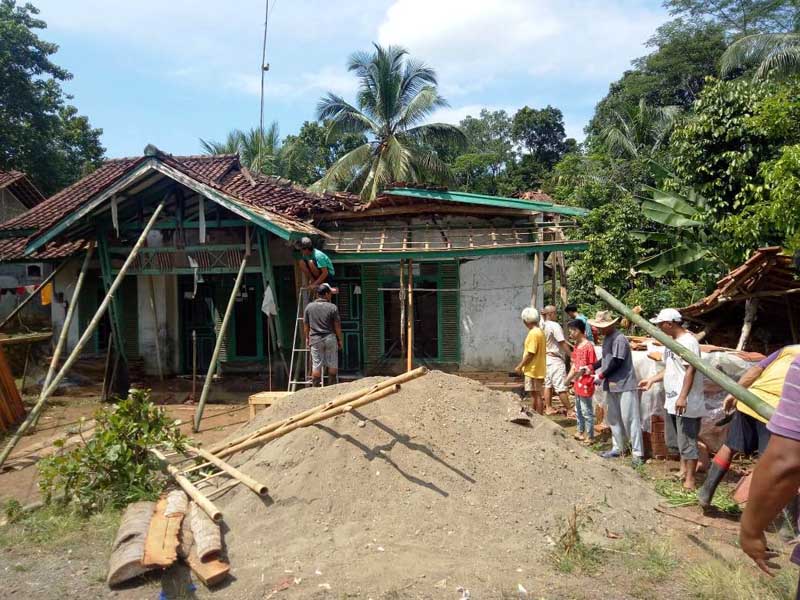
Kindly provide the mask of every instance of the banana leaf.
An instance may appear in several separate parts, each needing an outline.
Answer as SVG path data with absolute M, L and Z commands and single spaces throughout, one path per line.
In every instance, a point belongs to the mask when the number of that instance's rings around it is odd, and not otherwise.
M 686 217 L 694 217 L 698 211 L 696 204 L 697 195 L 692 191 L 690 196 L 685 196 L 676 192 L 656 189 L 650 186 L 644 185 L 642 190 L 651 192 L 652 196 L 649 200 L 661 204 Z
M 697 244 L 687 244 L 675 247 L 647 259 L 641 262 L 635 266 L 635 270 L 657 277 L 663 276 L 679 268 L 696 262 L 703 259 L 709 255 L 709 250 L 706 248 Z
M 704 224 L 679 213 L 665 205 L 645 198 L 641 203 L 642 210 L 645 216 L 651 220 L 672 227 L 700 227 Z

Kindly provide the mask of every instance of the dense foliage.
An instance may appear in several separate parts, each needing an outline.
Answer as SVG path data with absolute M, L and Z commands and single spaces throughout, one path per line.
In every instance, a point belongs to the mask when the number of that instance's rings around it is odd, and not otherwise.
M 50 61 L 58 47 L 39 38 L 36 31 L 46 27 L 45 23 L 36 17 L 39 11 L 30 4 L 18 6 L 14 0 L 0 0 L 0 169 L 16 169 L 27 172 L 45 194 L 54 192 L 73 182 L 98 165 L 105 152 L 99 141 L 102 130 L 92 128 L 87 117 L 80 115 L 75 107 L 70 105 L 60 83 L 71 78 L 71 74 Z
M 131 390 L 130 395 L 115 406 L 99 410 L 95 415 L 95 434 L 84 443 L 69 450 L 44 459 L 39 463 L 40 487 L 47 502 L 56 499 L 65 503 L 72 503 L 82 512 L 88 514 L 101 511 L 107 508 L 119 508 L 138 500 L 155 499 L 162 489 L 164 482 L 158 461 L 148 449 L 164 444 L 181 449 L 185 441 L 176 423 L 169 418 L 164 411 L 153 404 L 147 391 Z

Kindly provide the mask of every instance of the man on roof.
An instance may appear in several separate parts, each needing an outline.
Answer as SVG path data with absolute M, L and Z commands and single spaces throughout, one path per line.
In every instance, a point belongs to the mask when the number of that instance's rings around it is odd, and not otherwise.
M 338 289 L 334 287 L 333 280 L 335 272 L 332 262 L 326 254 L 317 248 L 315 248 L 311 239 L 307 237 L 303 237 L 298 242 L 297 247 L 300 251 L 301 257 L 298 263 L 300 269 L 306 277 L 308 289 L 315 290 L 324 283 L 328 283 L 332 294 L 338 293 Z

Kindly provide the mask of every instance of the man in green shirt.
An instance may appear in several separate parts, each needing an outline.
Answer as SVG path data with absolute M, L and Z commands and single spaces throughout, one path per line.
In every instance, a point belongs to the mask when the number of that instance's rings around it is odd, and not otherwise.
M 315 290 L 324 283 L 328 284 L 333 294 L 338 293 L 338 289 L 333 286 L 333 278 L 335 271 L 332 263 L 329 257 L 322 251 L 314 247 L 312 240 L 308 237 L 304 237 L 299 240 L 298 246 L 301 256 L 299 263 L 300 270 L 305 274 L 308 281 L 307 288 Z

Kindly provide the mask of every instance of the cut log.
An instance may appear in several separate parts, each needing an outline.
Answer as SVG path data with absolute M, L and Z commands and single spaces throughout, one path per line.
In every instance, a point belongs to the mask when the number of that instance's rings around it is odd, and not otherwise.
M 188 558 L 194 542 L 191 526 L 191 519 L 187 511 L 187 517 L 183 519 L 180 535 L 180 543 L 178 549 L 178 556 L 185 561 Z
M 220 554 L 222 550 L 222 539 L 219 525 L 213 521 L 193 502 L 190 506 L 190 511 L 189 515 L 192 536 L 196 553 L 200 560 L 205 561 Z
M 148 570 L 142 564 L 146 539 L 155 506 L 154 502 L 139 502 L 128 505 L 122 517 L 120 526 L 112 546 L 107 583 L 111 587 L 143 574 Z
M 173 490 L 167 495 L 166 502 L 166 508 L 164 513 L 166 517 L 171 517 L 179 515 L 184 515 L 188 514 L 189 502 L 188 496 L 182 490 Z
M 167 497 L 162 497 L 158 502 L 147 533 L 142 561 L 143 568 L 166 568 L 173 564 L 177 558 L 177 549 L 179 542 L 179 536 L 181 524 L 184 517 L 182 513 L 169 517 L 165 515 L 167 504 Z

